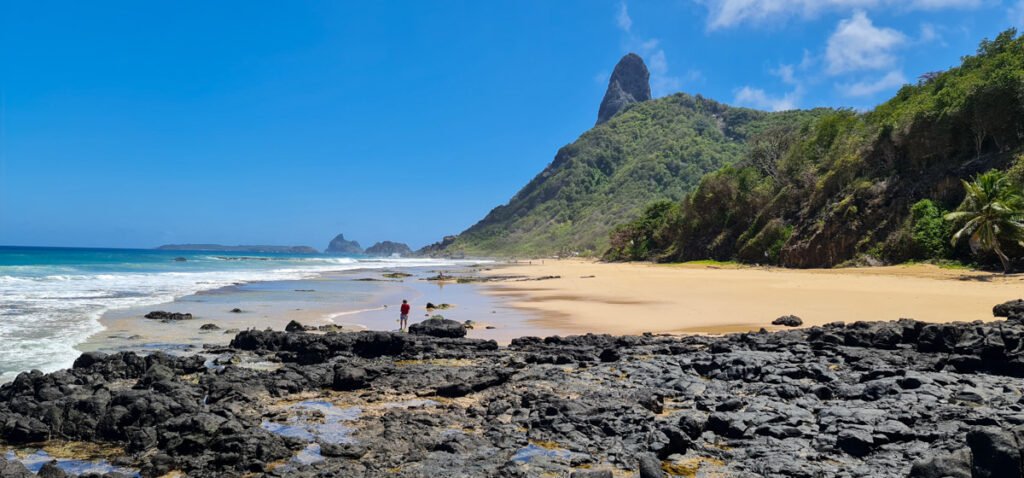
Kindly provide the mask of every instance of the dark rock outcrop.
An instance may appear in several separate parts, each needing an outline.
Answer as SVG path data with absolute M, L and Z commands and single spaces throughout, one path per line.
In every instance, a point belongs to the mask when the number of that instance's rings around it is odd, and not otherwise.
M 391 256 L 395 254 L 402 256 L 410 256 L 414 253 L 407 244 L 388 241 L 381 241 L 383 242 L 378 242 L 365 250 L 365 254 L 373 256 Z
M 465 336 L 467 332 L 463 324 L 456 321 L 437 317 L 433 317 L 424 321 L 409 326 L 409 333 L 419 335 L 426 335 L 436 337 L 459 338 Z
M 794 315 L 787 315 L 778 318 L 772 321 L 772 325 L 775 325 L 791 327 L 800 327 L 803 323 L 802 319 Z
M 161 311 L 153 311 L 148 313 L 143 316 L 147 319 L 165 321 L 163 322 L 171 321 L 192 320 L 193 318 L 192 313 L 181 313 Z
M 48 374 L 28 371 L 0 388 L 0 445 L 24 446 L 52 440 L 95 442 L 125 450 L 115 461 L 149 478 L 175 472 L 198 478 L 229 476 L 608 476 L 613 473 L 652 476 L 776 476 L 981 477 L 1022 476 L 1024 437 L 1020 377 L 1024 375 L 1024 324 L 1014 320 L 929 325 L 904 318 L 893 322 L 836 323 L 804 329 L 709 336 L 614 336 L 522 337 L 501 349 L 492 341 L 387 332 L 301 333 L 250 330 L 239 333 L 227 348 L 206 349 L 219 357 L 83 353 L 71 369 Z M 18 464 L 0 461 L 0 476 L 26 476 Z M 246 362 L 273 363 L 272 369 L 252 369 Z
M 649 81 L 649 72 L 641 57 L 633 53 L 628 53 L 616 65 L 610 78 L 608 87 L 600 106 L 596 124 L 599 125 L 607 121 L 628 105 L 639 102 L 650 100 L 651 96 Z
M 338 234 L 335 238 L 331 240 L 325 252 L 333 254 L 362 254 L 364 250 L 357 241 L 352 241 L 346 240 L 343 234 Z

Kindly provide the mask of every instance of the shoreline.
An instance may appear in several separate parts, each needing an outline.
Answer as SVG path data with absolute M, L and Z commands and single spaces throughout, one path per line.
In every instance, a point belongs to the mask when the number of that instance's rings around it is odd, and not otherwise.
M 944 269 L 929 265 L 918 265 L 833 269 L 795 269 L 734 265 L 626 263 L 608 263 L 578 259 L 549 260 L 501 264 L 483 274 L 493 276 L 504 274 L 532 277 L 560 276 L 555 280 L 485 283 L 485 293 L 511 300 L 513 307 L 540 314 L 530 322 L 540 327 L 560 329 L 566 333 L 607 333 L 615 335 L 634 335 L 646 332 L 678 334 L 715 334 L 782 329 L 770 323 L 782 315 L 799 315 L 805 327 L 840 321 L 845 322 L 891 320 L 911 318 L 925 322 L 949 322 L 991 318 L 991 305 L 1024 296 L 1024 277 L 973 271 Z
M 476 325 L 469 337 L 491 339 L 507 345 L 512 339 L 537 331 L 527 325 L 534 313 L 507 306 L 506 300 L 485 294 L 483 288 L 476 284 L 447 284 L 421 280 L 440 271 L 466 273 L 491 264 L 468 263 L 448 266 L 417 266 L 351 269 L 318 272 L 315 277 L 283 280 L 249 281 L 199 291 L 157 304 L 106 310 L 98 319 L 100 329 L 73 347 L 79 352 L 105 351 L 178 352 L 200 349 L 204 345 L 225 346 L 240 330 L 283 330 L 292 319 L 306 326 L 335 326 L 342 331 L 378 330 L 391 331 L 397 327 L 397 307 L 404 298 L 414 305 L 411 324 L 437 314 L 461 321 L 472 320 Z M 193 314 L 193 319 L 167 322 L 145 319 L 142 315 L 155 310 Z M 422 307 L 428 302 L 454 304 L 452 309 L 429 311 Z M 411 274 L 402 280 L 389 280 L 383 275 L 396 271 Z M 216 330 L 200 330 L 205 323 L 217 326 Z M 240 307 L 241 313 L 231 312 Z

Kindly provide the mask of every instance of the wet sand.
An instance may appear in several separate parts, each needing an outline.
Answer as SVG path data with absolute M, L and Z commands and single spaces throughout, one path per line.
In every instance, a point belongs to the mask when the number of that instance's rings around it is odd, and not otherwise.
M 421 279 L 439 272 L 433 268 L 401 269 L 412 276 L 400 279 L 386 279 L 384 270 L 349 271 L 324 275 L 316 279 L 292 281 L 255 282 L 202 292 L 159 305 L 109 311 L 100 320 L 105 329 L 77 347 L 81 351 L 159 350 L 169 352 L 189 350 L 204 344 L 228 344 L 237 331 L 251 328 L 283 330 L 291 319 L 310 326 L 339 325 L 344 330 L 397 330 L 398 308 L 403 298 L 413 304 L 410 325 L 436 314 L 462 322 L 470 320 L 476 323 L 467 335 L 473 338 L 492 339 L 506 345 L 513 338 L 528 335 L 553 335 L 560 330 L 539 328 L 532 320 L 535 313 L 511 306 L 510 299 L 484 294 L 482 285 L 429 282 Z M 144 318 L 144 314 L 155 310 L 193 314 L 193 320 L 164 322 Z M 453 304 L 453 308 L 431 311 L 424 309 L 427 302 Z M 205 324 L 215 324 L 219 329 L 205 332 L 199 328 Z M 235 308 L 242 309 L 240 313 L 230 312 Z M 468 269 L 453 272 L 471 273 Z
M 1024 276 L 1008 276 L 983 272 L 943 269 L 928 265 L 820 270 L 800 270 L 740 266 L 664 265 L 641 263 L 601 263 L 579 260 L 546 260 L 506 265 L 486 273 L 537 276 L 561 276 L 551 280 L 487 283 L 488 294 L 513 300 L 511 305 L 539 314 L 529 321 L 539 328 L 560 330 L 564 333 L 594 332 L 615 334 L 662 333 L 723 333 L 780 328 L 769 325 L 778 316 L 793 314 L 802 318 L 806 327 L 837 321 L 851 322 L 911 318 L 928 322 L 992 320 L 991 308 L 995 304 L 1024 296 Z

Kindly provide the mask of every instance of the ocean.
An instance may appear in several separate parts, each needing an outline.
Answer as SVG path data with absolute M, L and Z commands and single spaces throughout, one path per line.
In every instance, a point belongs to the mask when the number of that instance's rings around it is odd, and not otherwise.
M 458 261 L 426 259 L 347 257 L 308 254 L 295 254 L 71 248 L 17 247 L 0 246 L 0 345 L 0 383 L 11 380 L 20 372 L 37 369 L 47 372 L 69 367 L 80 353 L 75 347 L 103 329 L 99 319 L 108 311 L 164 304 L 201 291 L 254 282 L 304 280 L 335 272 L 358 270 L 454 266 Z

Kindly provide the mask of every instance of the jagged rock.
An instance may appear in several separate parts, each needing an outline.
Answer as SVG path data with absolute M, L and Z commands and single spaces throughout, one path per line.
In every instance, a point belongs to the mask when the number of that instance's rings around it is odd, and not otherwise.
M 466 328 L 459 322 L 438 317 L 434 317 L 409 326 L 409 333 L 419 335 L 427 335 L 437 337 L 457 338 L 466 336 Z
M 628 105 L 639 102 L 650 100 L 651 96 L 649 81 L 649 72 L 641 57 L 633 53 L 628 53 L 616 65 L 610 78 L 608 87 L 600 106 L 596 124 L 603 124 Z
M 325 252 L 327 253 L 340 254 L 362 254 L 364 251 L 357 241 L 350 241 L 346 240 L 343 234 L 338 234 L 335 238 L 331 240 Z
M 803 323 L 802 319 L 794 315 L 787 315 L 778 318 L 772 321 L 772 325 L 775 325 L 791 327 L 800 327 Z

